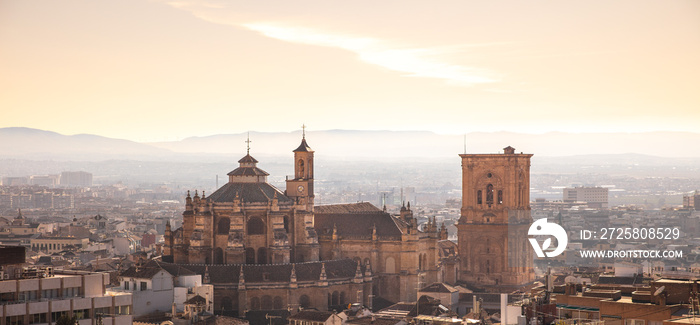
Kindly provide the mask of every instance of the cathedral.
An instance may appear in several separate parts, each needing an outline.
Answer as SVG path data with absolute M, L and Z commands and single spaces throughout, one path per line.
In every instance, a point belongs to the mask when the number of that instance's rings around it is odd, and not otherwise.
M 207 197 L 203 191 L 201 198 L 196 191 L 194 196 L 187 195 L 182 227 L 174 231 L 166 230 L 166 255 L 172 255 L 175 263 L 224 264 L 269 264 L 295 263 L 319 260 L 319 247 L 318 238 L 313 225 L 313 150 L 308 146 L 304 136 L 298 148 L 294 150 L 295 170 L 294 178 L 287 180 L 287 189 L 283 192 L 267 182 L 268 173 L 257 167 L 258 161 L 250 155 L 249 150 L 245 156 L 239 160 L 239 167 L 228 173 L 229 180 L 226 184 Z
M 285 191 L 280 190 L 267 182 L 268 173 L 256 166 L 258 161 L 250 155 L 250 150 L 238 161 L 239 166 L 228 173 L 228 182 L 209 195 L 197 192 L 187 194 L 182 226 L 175 230 L 166 225 L 163 262 L 185 268 L 202 275 L 205 281 L 214 285 L 214 309 L 229 314 L 243 316 L 255 311 L 285 310 L 293 306 L 323 310 L 353 302 L 371 306 L 375 296 L 394 302 L 416 300 L 417 289 L 440 279 L 439 242 L 447 239 L 447 230 L 432 220 L 419 227 L 409 205 L 402 207 L 398 217 L 365 202 L 314 206 L 314 152 L 307 143 L 304 135 L 299 146 L 294 151 L 294 175 L 287 178 Z

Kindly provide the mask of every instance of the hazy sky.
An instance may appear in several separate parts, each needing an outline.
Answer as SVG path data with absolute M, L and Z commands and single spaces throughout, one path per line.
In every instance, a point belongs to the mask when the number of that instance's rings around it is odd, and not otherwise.
M 66 134 L 89 133 L 141 141 L 175 140 L 190 136 L 257 131 L 287 131 L 299 129 L 303 122 L 313 130 L 336 129 L 426 130 L 444 133 L 505 130 L 534 133 L 553 131 L 593 132 L 598 131 L 640 132 L 653 130 L 698 131 L 700 123 L 700 0 L 607 0 L 359 1 L 270 1 L 64 0 L 58 1 L 0 0 L 0 127 L 21 126 L 51 130 Z

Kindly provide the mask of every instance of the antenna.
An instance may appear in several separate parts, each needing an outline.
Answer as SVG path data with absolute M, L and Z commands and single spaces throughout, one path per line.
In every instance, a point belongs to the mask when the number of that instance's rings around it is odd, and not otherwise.
M 464 135 L 464 154 L 467 154 L 466 137 L 466 132 Z

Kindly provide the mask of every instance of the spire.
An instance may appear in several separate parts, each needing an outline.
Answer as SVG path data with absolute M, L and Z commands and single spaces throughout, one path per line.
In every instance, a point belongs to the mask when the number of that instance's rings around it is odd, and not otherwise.
M 319 279 L 321 281 L 326 281 L 327 279 L 327 277 L 325 267 L 325 263 L 322 263 L 322 266 Z
M 206 284 L 210 283 L 210 277 L 209 275 L 208 264 L 205 268 L 204 276 L 203 281 Z
M 358 260 L 357 264 L 355 276 L 353 282 L 358 283 L 362 282 L 363 280 L 363 274 L 361 268 L 361 262 L 359 261 Z
M 292 264 L 292 268 L 290 278 L 290 282 L 295 283 L 296 283 L 297 279 L 295 268 L 295 264 Z
M 305 131 L 306 127 L 304 124 L 302 127 L 302 140 L 300 144 L 293 152 L 313 152 L 313 151 L 309 146 L 306 141 L 305 136 Z
M 245 289 L 245 283 L 244 274 L 243 265 L 241 265 L 239 276 L 239 282 L 238 289 L 240 290 Z

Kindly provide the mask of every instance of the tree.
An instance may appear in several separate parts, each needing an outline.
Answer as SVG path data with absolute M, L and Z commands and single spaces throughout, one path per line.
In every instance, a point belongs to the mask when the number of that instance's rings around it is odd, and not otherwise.
M 78 324 L 77 318 L 75 315 L 71 317 L 66 314 L 65 314 L 61 316 L 56 320 L 56 325 L 74 325 Z

